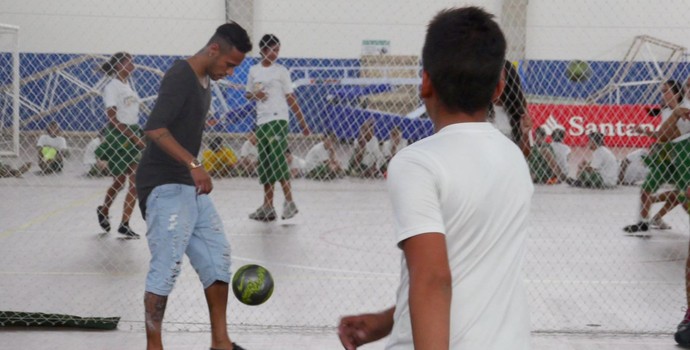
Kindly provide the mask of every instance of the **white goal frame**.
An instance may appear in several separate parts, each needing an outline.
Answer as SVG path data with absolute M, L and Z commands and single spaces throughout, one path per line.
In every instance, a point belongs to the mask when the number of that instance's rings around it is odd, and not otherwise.
M 18 156 L 20 148 L 19 132 L 20 120 L 20 73 L 19 68 L 20 64 L 19 53 L 19 27 L 14 25 L 4 24 L 0 23 L 0 35 L 13 34 L 12 68 L 12 83 L 4 86 L 0 86 L 0 94 L 6 94 L 12 97 L 12 109 L 13 113 L 12 118 L 12 143 L 10 149 L 0 149 L 0 156 Z

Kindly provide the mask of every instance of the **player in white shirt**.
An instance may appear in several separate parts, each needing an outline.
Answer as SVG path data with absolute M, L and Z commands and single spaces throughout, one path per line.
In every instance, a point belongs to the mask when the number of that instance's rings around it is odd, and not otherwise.
M 138 234 L 133 231 L 129 225 L 129 221 L 137 199 L 137 194 L 135 184 L 135 174 L 138 162 L 141 156 L 141 150 L 145 148 L 139 124 L 139 97 L 129 84 L 129 77 L 135 68 L 132 56 L 125 52 L 117 52 L 101 67 L 103 72 L 112 78 L 103 90 L 103 99 L 108 122 L 106 134 L 103 141 L 96 151 L 98 158 L 108 162 L 108 169 L 114 180 L 107 190 L 102 205 L 97 207 L 97 217 L 100 227 L 108 233 L 110 229 L 109 210 L 117 195 L 129 181 L 129 186 L 126 193 L 121 221 L 117 232 L 128 238 L 139 238 Z
M 662 83 L 660 89 L 662 100 L 662 110 L 656 110 L 662 119 L 658 130 L 648 130 L 638 127 L 635 131 L 639 133 L 656 139 L 656 143 L 651 146 L 649 153 L 645 160 L 650 172 L 641 186 L 639 219 L 637 223 L 623 227 L 624 232 L 631 233 L 648 231 L 650 228 L 667 229 L 671 227 L 661 219 L 669 211 L 678 203 L 667 202 L 665 206 L 649 220 L 652 203 L 660 199 L 655 194 L 664 184 L 674 182 L 674 172 L 669 155 L 672 147 L 670 141 L 681 134 L 677 125 L 678 118 L 671 120 L 672 114 L 683 101 L 682 85 L 672 79 Z
M 259 181 L 263 186 L 264 192 L 263 204 L 254 212 L 249 215 L 250 219 L 261 221 L 272 221 L 276 219 L 276 214 L 273 203 L 275 183 L 279 182 L 282 188 L 285 199 L 283 206 L 282 219 L 288 219 L 293 217 L 298 213 L 298 209 L 293 199 L 291 188 L 289 167 L 285 156 L 288 145 L 289 110 L 296 116 L 305 136 L 311 133 L 295 97 L 288 70 L 283 66 L 275 62 L 278 57 L 281 45 L 279 40 L 274 34 L 266 34 L 260 39 L 259 46 L 261 58 L 259 63 L 251 67 L 248 74 L 246 98 L 256 101 L 257 117 L 257 131 L 259 161 L 257 169 Z
M 59 135 L 60 131 L 60 128 L 57 122 L 51 120 L 46 127 L 46 134 L 42 134 L 37 141 L 38 153 L 38 163 L 41 170 L 41 174 L 47 175 L 48 174 L 59 173 L 62 171 L 67 150 L 67 143 L 65 138 Z
M 360 132 L 358 138 L 354 141 L 353 148 L 353 152 L 349 161 L 348 168 L 348 173 L 353 176 L 369 178 L 379 177 L 381 174 L 380 170 L 385 161 L 384 156 L 381 150 L 379 140 L 374 134 L 374 124 L 375 120 L 373 118 L 365 121 L 360 127 Z
M 401 129 L 397 125 L 390 130 L 390 135 L 389 139 L 384 142 L 381 148 L 382 153 L 384 158 L 384 163 L 381 170 L 385 172 L 390 161 L 400 150 L 408 146 L 408 141 L 402 137 L 402 133 Z
M 592 132 L 588 134 L 588 146 L 593 152 L 591 161 L 584 160 L 578 165 L 577 180 L 570 178 L 567 181 L 570 185 L 578 187 L 597 188 L 613 188 L 618 184 L 619 165 L 615 156 L 604 144 L 604 134 L 597 132 Z
M 551 147 L 553 151 L 555 159 L 558 164 L 560 168 L 562 173 L 567 177 L 569 173 L 569 159 L 571 152 L 571 148 L 565 144 L 563 142 L 565 138 L 565 130 L 561 128 L 557 128 L 551 133 L 552 140 Z
M 236 167 L 238 170 L 241 176 L 247 176 L 252 177 L 256 176 L 256 171 L 258 162 L 258 158 L 257 139 L 254 131 L 251 131 L 248 135 L 246 140 L 243 144 L 240 150 L 240 156 Z
M 312 147 L 307 154 L 305 158 L 305 168 L 304 170 L 307 178 L 318 180 L 330 180 L 343 177 L 344 176 L 344 172 L 335 152 L 335 144 L 337 140 L 336 135 L 330 132 L 323 137 L 323 140 Z
M 644 161 L 645 157 L 650 153 L 647 149 L 638 149 L 628 153 L 620 165 L 619 178 L 619 184 L 624 185 L 635 185 L 644 180 L 649 173 L 649 170 Z
M 506 43 L 500 29 L 489 14 L 475 6 L 442 11 L 429 25 L 422 55 L 423 68 L 420 92 L 436 133 L 401 150 L 390 163 L 387 183 L 393 210 L 396 246 L 402 250 L 400 283 L 395 306 L 382 312 L 343 317 L 338 328 L 341 343 L 349 350 L 389 335 L 386 350 L 506 350 L 530 350 L 530 323 L 522 270 L 525 258 L 527 222 L 533 188 L 528 168 L 521 150 L 487 121 L 488 105 L 500 94 L 504 84 L 501 75 Z

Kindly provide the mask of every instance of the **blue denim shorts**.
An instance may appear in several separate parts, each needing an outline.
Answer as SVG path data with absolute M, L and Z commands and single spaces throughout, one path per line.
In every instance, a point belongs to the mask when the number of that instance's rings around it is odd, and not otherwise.
M 198 195 L 194 186 L 178 184 L 166 184 L 155 187 L 148 197 L 146 217 L 147 229 L 146 235 L 151 255 L 150 266 L 146 281 L 146 291 L 163 296 L 170 294 L 181 269 L 183 254 L 186 254 L 199 277 L 204 289 L 217 281 L 230 282 L 230 247 L 224 232 L 222 221 L 208 195 Z

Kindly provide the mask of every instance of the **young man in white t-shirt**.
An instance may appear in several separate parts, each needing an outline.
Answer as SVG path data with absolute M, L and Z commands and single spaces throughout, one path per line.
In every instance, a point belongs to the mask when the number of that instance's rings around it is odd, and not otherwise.
M 391 129 L 389 139 L 384 142 L 381 148 L 382 153 L 384 158 L 384 163 L 381 170 L 385 172 L 390 161 L 400 150 L 408 146 L 408 141 L 403 138 L 401 129 L 397 125 Z
M 527 164 L 519 148 L 485 120 L 490 102 L 499 96 L 505 84 L 501 77 L 506 44 L 500 29 L 489 14 L 476 6 L 442 11 L 429 25 L 422 55 L 423 69 L 420 93 L 436 133 L 401 150 L 390 163 L 387 181 L 394 214 L 396 244 L 402 250 L 401 275 L 396 305 L 385 311 L 342 318 L 338 329 L 340 339 L 346 349 L 352 349 L 390 334 L 386 350 L 530 350 L 530 324 L 522 271 L 525 256 L 527 220 L 533 189 Z
M 619 169 L 619 165 L 615 156 L 604 144 L 604 134 L 597 132 L 592 132 L 588 134 L 589 141 L 588 142 L 589 147 L 593 152 L 591 161 L 583 161 L 578 165 L 577 180 L 568 179 L 568 183 L 573 186 L 579 187 L 598 188 L 612 188 L 616 186 L 618 182 Z
M 331 131 L 323 137 L 323 141 L 316 144 L 309 150 L 305 158 L 305 162 L 306 162 L 304 171 L 307 178 L 318 180 L 330 180 L 343 177 L 344 176 L 344 172 L 340 163 L 337 158 L 335 150 L 336 136 Z
M 290 173 L 285 154 L 288 147 L 287 143 L 289 114 L 290 109 L 294 113 L 305 135 L 309 135 L 310 131 L 294 94 L 291 80 L 287 69 L 282 65 L 275 63 L 278 57 L 280 49 L 280 41 L 274 34 L 265 34 L 259 42 L 261 61 L 250 68 L 248 75 L 246 98 L 256 101 L 257 117 L 257 132 L 259 161 L 257 170 L 260 182 L 264 189 L 264 197 L 263 204 L 254 212 L 249 215 L 250 219 L 261 221 L 272 221 L 276 219 L 276 214 L 273 203 L 275 183 L 279 182 L 283 190 L 285 201 L 283 206 L 282 219 L 290 219 L 299 212 L 293 200 L 290 181 Z
M 649 170 L 644 161 L 645 157 L 647 157 L 649 153 L 649 149 L 638 149 L 628 153 L 621 163 L 619 171 L 619 184 L 624 185 L 629 185 L 631 186 L 643 181 L 649 173 Z
M 67 150 L 66 138 L 59 136 L 60 128 L 57 122 L 51 120 L 46 127 L 46 134 L 42 134 L 37 141 L 38 155 L 38 162 L 41 173 L 45 175 L 49 174 L 58 173 L 62 171 L 64 164 L 64 160 Z
M 567 177 L 569 173 L 569 157 L 571 152 L 571 148 L 564 143 L 565 133 L 565 129 L 561 128 L 557 128 L 551 133 L 552 140 L 551 147 L 553 151 L 555 159 L 560 168 L 562 173 Z
M 354 141 L 353 152 L 348 165 L 348 171 L 350 175 L 355 176 L 369 178 L 375 178 L 381 175 L 380 169 L 384 162 L 384 156 L 381 150 L 379 140 L 374 133 L 375 119 L 367 119 L 360 127 L 360 132 L 358 138 Z

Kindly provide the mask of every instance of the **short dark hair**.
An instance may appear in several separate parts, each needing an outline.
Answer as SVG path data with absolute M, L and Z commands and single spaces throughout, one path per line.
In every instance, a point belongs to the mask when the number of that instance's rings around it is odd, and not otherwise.
M 208 44 L 217 43 L 221 46 L 222 50 L 229 50 L 235 48 L 244 54 L 252 50 L 252 45 L 249 36 L 245 29 L 235 22 L 230 22 L 222 25 L 217 28 L 214 34 L 209 41 Z
M 537 136 L 541 136 L 545 137 L 547 134 L 547 133 L 546 129 L 542 127 L 538 127 L 535 131 L 535 135 Z
M 487 108 L 491 102 L 492 96 L 499 81 L 505 60 L 506 42 L 503 34 L 497 23 L 493 20 L 494 16 L 477 7 L 465 7 L 442 10 L 429 24 L 422 53 L 422 64 L 439 96 L 441 102 L 451 111 L 461 111 L 467 113 L 473 113 Z
M 565 137 L 565 130 L 561 128 L 556 128 L 556 129 L 552 131 L 552 140 L 555 142 L 563 142 L 563 141 Z
M 276 35 L 272 34 L 265 34 L 261 39 L 259 42 L 259 50 L 261 51 L 265 49 L 276 45 L 280 45 L 280 41 Z
M 220 149 L 221 148 L 223 143 L 223 139 L 222 138 L 217 136 L 212 139 L 209 145 L 209 147 L 210 149 L 215 151 Z
M 665 83 L 671 90 L 676 97 L 676 99 L 677 103 L 681 103 L 683 99 L 684 91 L 684 90 L 681 84 L 675 80 L 667 80 Z
M 596 146 L 600 146 L 604 145 L 604 136 L 602 133 L 595 131 L 594 132 L 590 132 L 588 135 L 589 138 Z
M 116 67 L 117 64 L 121 64 L 126 59 L 132 60 L 132 55 L 126 52 L 117 52 L 111 56 L 109 60 L 102 64 L 100 68 L 106 75 L 111 76 L 117 72 Z

